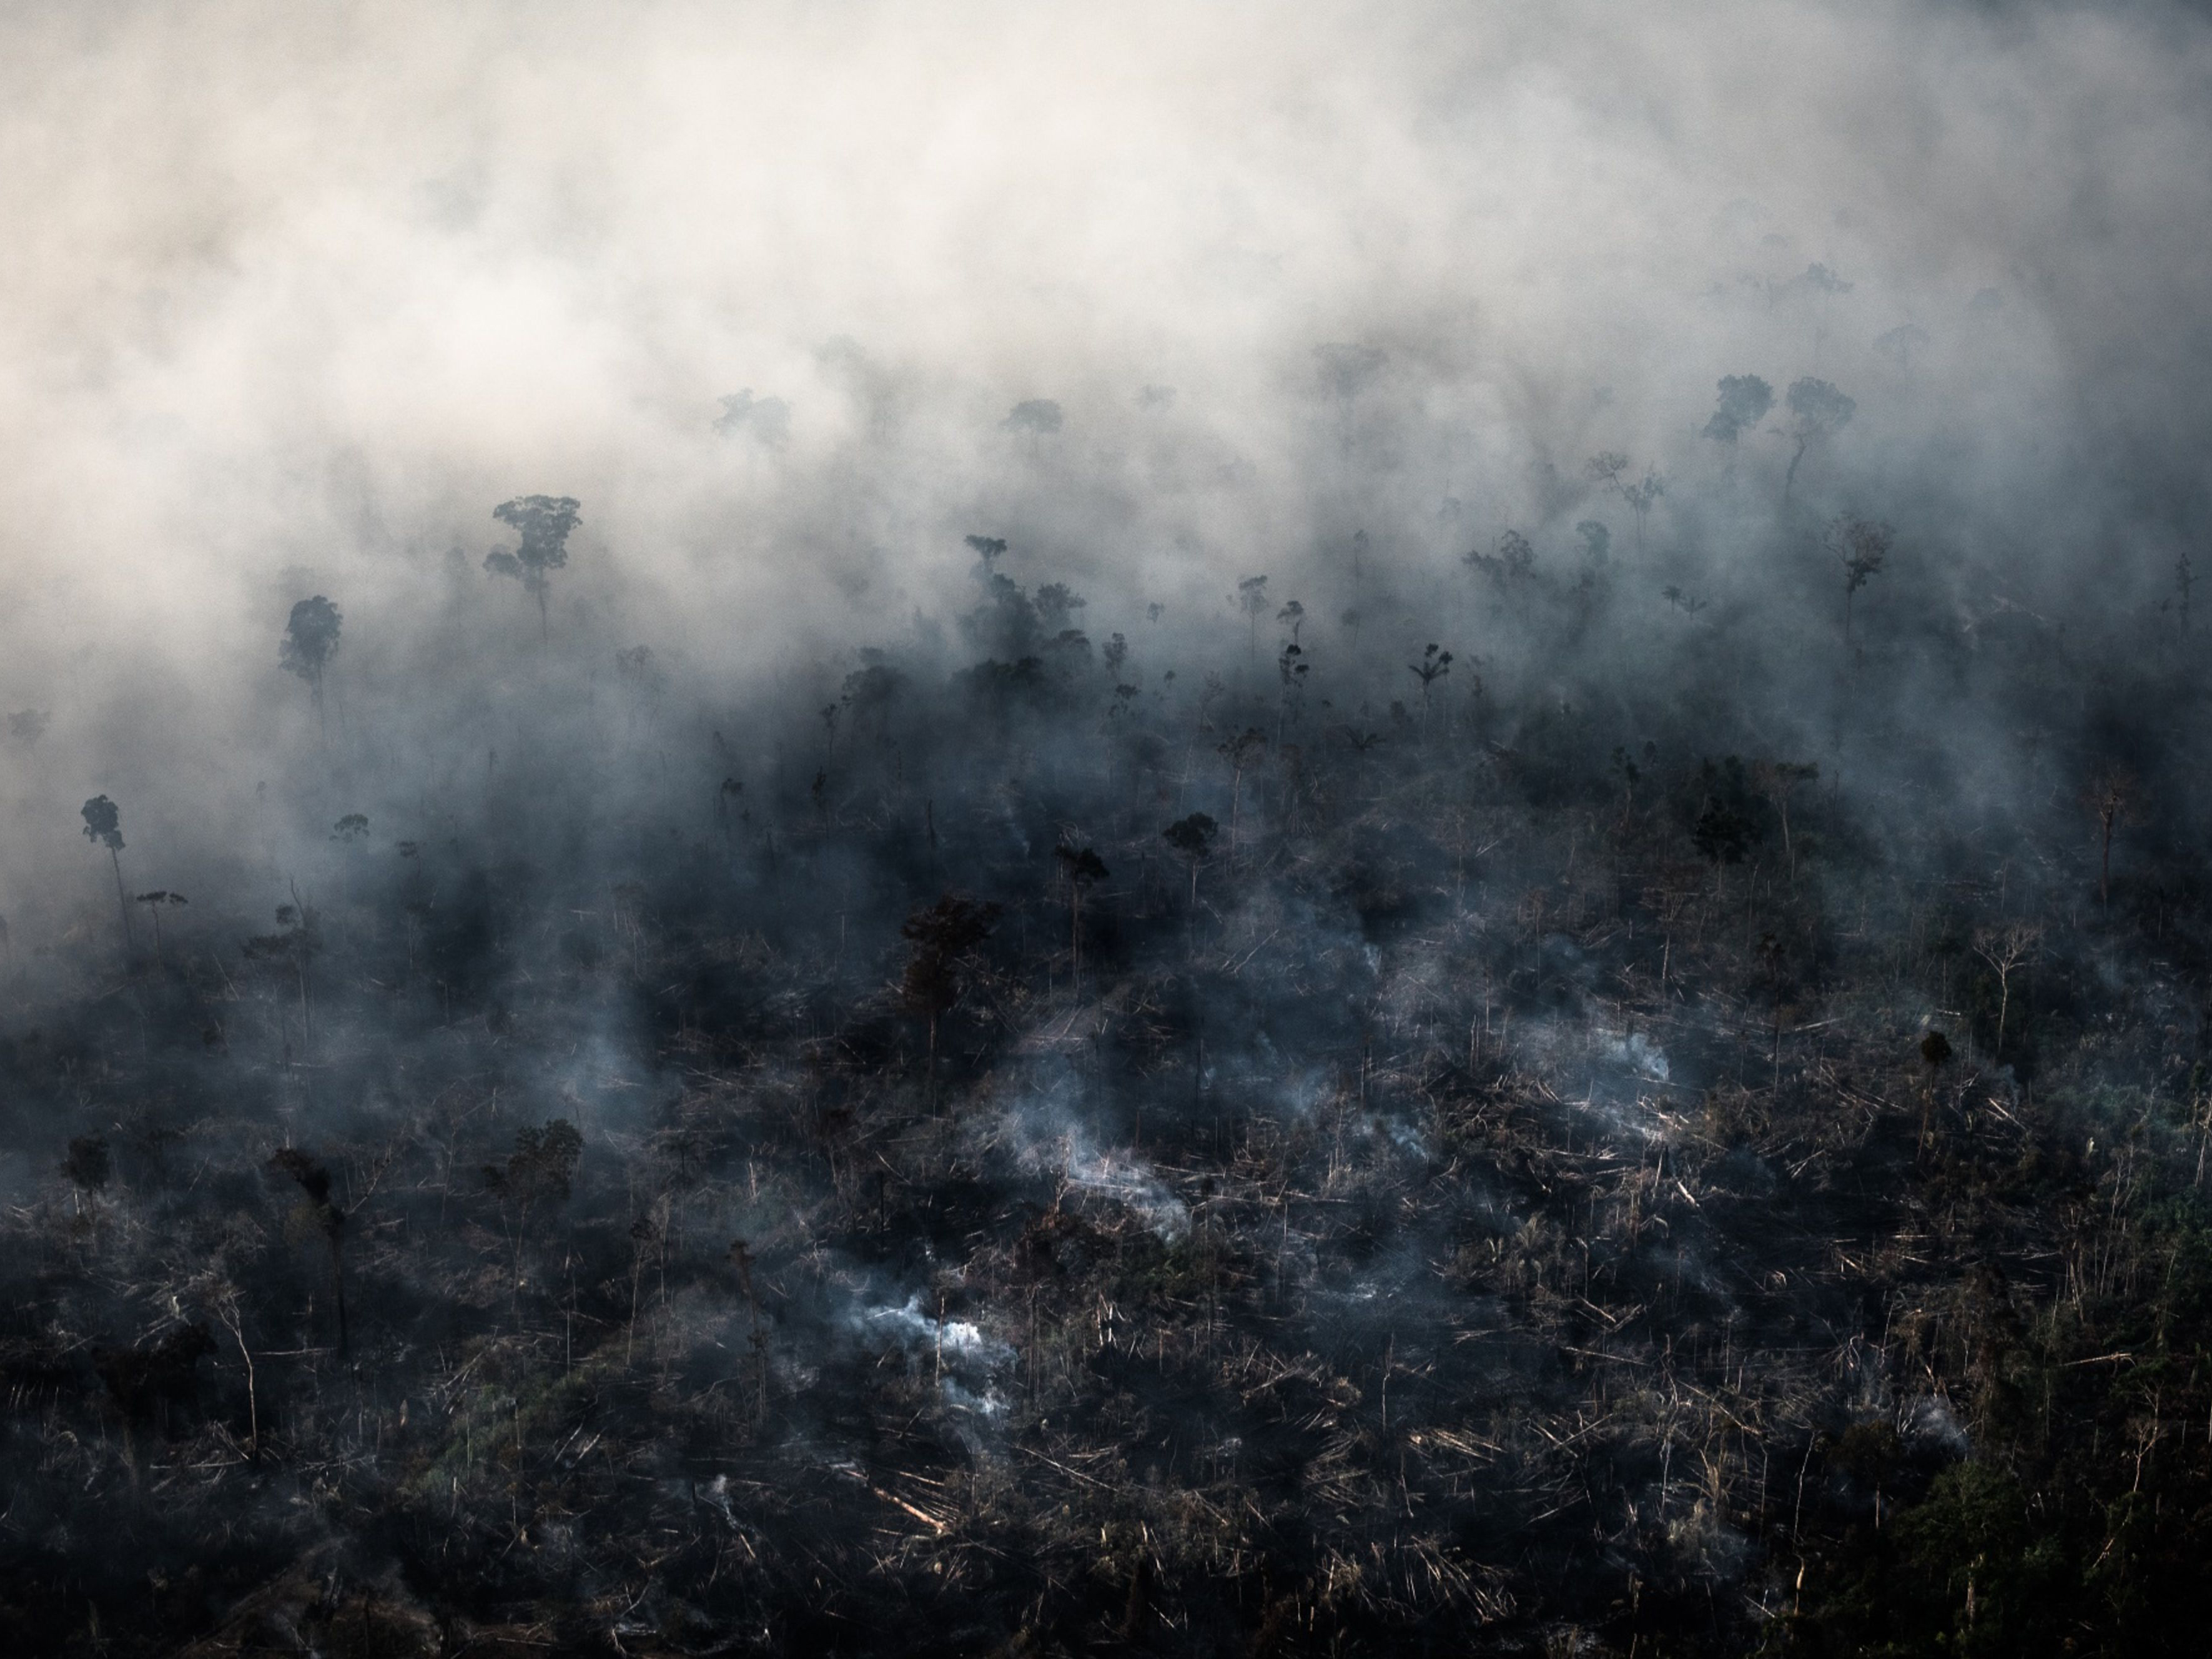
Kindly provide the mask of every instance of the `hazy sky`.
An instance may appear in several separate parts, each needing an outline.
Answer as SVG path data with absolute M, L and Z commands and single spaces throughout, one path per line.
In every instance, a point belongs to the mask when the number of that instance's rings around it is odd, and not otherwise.
M 1721 373 L 1830 376 L 1861 398 L 1860 462 L 1928 471 L 2002 515 L 2062 459 L 2100 455 L 2065 499 L 2106 488 L 2119 453 L 2137 498 L 2199 464 L 2207 288 L 2208 30 L 2160 7 L 1633 4 L 482 4 L 11 5 L 0 21 L 0 482 L 10 502 L 0 563 L 11 665 L 0 701 L 36 701 L 61 648 L 173 654 L 199 675 L 243 653 L 263 672 L 295 566 L 361 606 L 464 543 L 472 562 L 495 539 L 489 505 L 530 489 L 584 498 L 579 562 L 660 591 L 811 613 L 834 592 L 893 614 L 965 563 L 954 529 L 1018 512 L 1099 568 L 1166 558 L 1176 540 L 1232 563 L 1309 534 L 1330 416 L 1316 398 L 1316 344 L 1376 345 L 1389 368 L 1364 395 L 1407 514 L 1606 446 L 1676 469 L 1711 463 L 1695 439 Z M 779 458 L 715 436 L 716 398 L 744 386 L 790 402 L 791 445 Z M 1068 425 L 1047 447 L 997 429 L 1022 398 L 1056 398 Z M 1817 263 L 1853 286 L 1826 296 L 1802 281 Z M 1139 410 L 1144 384 L 1175 386 L 1171 409 Z M 1872 343 L 1910 325 L 1906 362 Z

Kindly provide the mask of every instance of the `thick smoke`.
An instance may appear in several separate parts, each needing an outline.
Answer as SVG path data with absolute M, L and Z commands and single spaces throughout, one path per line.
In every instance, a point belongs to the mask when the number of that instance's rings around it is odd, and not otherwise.
M 1322 1650 L 1492 1626 L 1534 1650 L 1721 1651 L 1850 1597 L 1862 1532 L 2024 1449 L 2057 1418 L 2145 1462 L 2209 1410 L 2188 1358 L 2094 1407 L 2051 1403 L 2154 1340 L 2096 1299 L 2185 1279 L 2205 1139 L 2200 640 L 2212 30 L 2166 6 L 1048 6 L 97 5 L 0 17 L 0 1184 L 16 1273 L 0 1342 L 21 1496 L 1 1531 L 6 1617 L 56 1640 L 124 1595 L 87 1516 L 112 1513 L 160 1581 L 127 1642 L 342 1625 L 606 1650 Z
M 8 24 L 6 337 L 10 605 L 30 690 L 88 646 L 173 665 L 215 714 L 235 715 L 288 566 L 411 623 L 426 572 L 456 539 L 481 556 L 483 504 L 544 487 L 584 498 L 605 568 L 574 593 L 715 660 L 759 658 L 730 636 L 750 616 L 838 635 L 849 609 L 896 618 L 963 575 L 956 539 L 982 509 L 1090 585 L 1210 599 L 1225 575 L 1311 557 L 1347 518 L 1456 552 L 1431 516 L 1450 495 L 1492 528 L 1536 507 L 1529 469 L 1617 449 L 1670 473 L 1713 458 L 1698 440 L 1720 374 L 1832 379 L 1862 404 L 1828 487 L 1868 471 L 1927 493 L 1917 532 L 2040 573 L 2075 571 L 2117 507 L 2173 524 L 2201 418 L 2203 41 L 2190 22 L 2159 9 L 1703 6 L 1657 19 L 1613 8 L 1183 9 L 568 7 L 94 7 Z M 715 434 L 719 399 L 745 389 L 788 405 L 788 428 Z M 1000 430 L 1013 405 L 1045 398 L 1066 411 L 1051 441 Z

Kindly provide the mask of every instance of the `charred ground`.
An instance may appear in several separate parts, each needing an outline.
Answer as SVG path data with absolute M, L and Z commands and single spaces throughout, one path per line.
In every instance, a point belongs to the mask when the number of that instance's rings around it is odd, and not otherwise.
M 2185 609 L 2063 629 L 2021 604 L 1960 611 L 1939 554 L 1905 545 L 1847 584 L 1875 526 L 1800 506 L 1758 522 L 1772 585 L 1708 604 L 1712 571 L 1686 552 L 1609 557 L 1571 502 L 1531 540 L 1486 541 L 1434 588 L 1357 565 L 1311 613 L 1247 582 L 1212 632 L 1103 613 L 989 537 L 957 626 L 856 654 L 754 704 L 565 635 L 540 570 L 527 641 L 472 681 L 410 692 L 424 749 L 375 746 L 374 686 L 324 719 L 337 612 L 311 610 L 317 731 L 264 842 L 199 860 L 189 908 L 125 900 L 12 945 L 0 1129 L 20 1155 L 0 1300 L 7 1404 L 0 1633 L 22 1653 L 626 1653 L 2183 1651 L 2212 1538 L 2212 1202 L 2206 1198 L 2208 906 L 2189 730 L 2202 705 Z

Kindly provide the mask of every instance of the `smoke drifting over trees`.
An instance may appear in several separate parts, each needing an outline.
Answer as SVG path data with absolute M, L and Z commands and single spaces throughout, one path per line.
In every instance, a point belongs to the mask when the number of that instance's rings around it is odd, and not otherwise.
M 2163 7 L 1922 7 L 872 8 L 87 8 L 1 20 L 0 465 L 8 483 L 0 858 L 0 1630 L 25 1653 L 2190 1652 L 2212 1537 L 2212 932 L 2203 663 L 2190 594 L 2204 528 L 2212 27 Z

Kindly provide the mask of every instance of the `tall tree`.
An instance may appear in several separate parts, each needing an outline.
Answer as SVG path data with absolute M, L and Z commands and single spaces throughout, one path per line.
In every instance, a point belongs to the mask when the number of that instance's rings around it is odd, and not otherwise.
M 1083 897 L 1090 888 L 1108 877 L 1109 870 L 1094 848 L 1061 846 L 1055 848 L 1055 858 L 1068 882 L 1071 906 L 1071 959 L 1073 988 L 1080 993 L 1081 945 L 1080 914 Z
M 1229 836 L 1232 862 L 1238 841 L 1238 829 L 1241 818 L 1241 782 L 1243 775 L 1267 742 L 1266 735 L 1256 727 L 1248 727 L 1243 732 L 1217 745 L 1217 751 L 1229 765 L 1232 776 L 1231 817 Z
M 280 643 L 280 666 L 304 680 L 310 687 L 320 730 L 327 737 L 324 691 L 325 671 L 339 643 L 343 619 L 338 607 L 325 597 L 319 594 L 295 603 L 291 611 L 284 636 Z
M 1789 880 L 1795 885 L 1795 852 L 1791 836 L 1790 813 L 1795 791 L 1806 783 L 1817 781 L 1820 774 L 1817 763 L 1778 761 L 1760 763 L 1753 769 L 1754 780 L 1761 793 L 1773 804 L 1779 819 Z
M 1784 433 L 1796 445 L 1785 477 L 1784 504 L 1788 501 L 1796 471 L 1809 447 L 1817 441 L 1826 441 L 1848 424 L 1856 411 L 1856 402 L 1826 380 L 1805 376 L 1791 383 L 1785 394 L 1785 403 L 1794 419 Z
M 1248 653 L 1251 660 L 1256 661 L 1256 634 L 1257 622 L 1268 608 L 1269 603 L 1266 591 L 1268 577 L 1264 574 L 1239 580 L 1234 601 L 1248 619 Z
M 131 930 L 128 896 L 120 876 L 119 854 L 125 845 L 119 824 L 119 808 L 103 793 L 86 801 L 81 810 L 84 825 L 82 833 L 88 841 L 105 847 L 111 854 L 127 950 L 135 948 L 135 938 Z
M 493 517 L 517 530 L 520 543 L 515 552 L 495 551 L 487 556 L 483 567 L 492 574 L 519 579 L 536 600 L 541 614 L 541 639 L 550 638 L 547 609 L 550 573 L 568 563 L 567 538 L 580 521 L 577 499 L 539 495 L 512 499 L 494 509 Z
M 1189 899 L 1190 909 L 1194 914 L 1199 867 L 1211 857 L 1214 838 L 1218 830 L 1218 822 L 1204 812 L 1195 812 L 1164 828 L 1163 837 L 1188 865 L 1190 876 Z
M 2112 845 L 2118 828 L 2133 817 L 2138 788 L 2132 773 L 2123 766 L 2112 765 L 2101 769 L 2082 793 L 2083 802 L 2099 823 L 2100 865 L 2100 907 L 2108 908 Z
M 1408 670 L 1419 679 L 1421 688 L 1424 730 L 1428 723 L 1433 684 L 1438 679 L 1449 676 L 1454 653 L 1441 650 L 1435 642 L 1426 644 L 1422 661 L 1408 665 Z
M 2022 964 L 2032 961 L 2039 947 L 2043 930 L 2039 924 L 2017 921 L 1997 927 L 1978 927 L 1972 940 L 1972 948 L 1999 979 L 2000 1002 L 1993 1047 L 1993 1059 L 2002 1065 L 2011 979 Z
M 1823 544 L 1838 562 L 1844 579 L 1844 639 L 1847 653 L 1850 644 L 1853 600 L 1856 592 L 1881 571 L 1895 538 L 1891 527 L 1845 512 L 1832 520 L 1824 535 Z
M 1756 427 L 1771 408 L 1775 398 L 1771 385 L 1758 375 L 1730 375 L 1719 380 L 1717 409 L 1702 432 L 1704 437 L 1734 446 L 1743 430 Z

